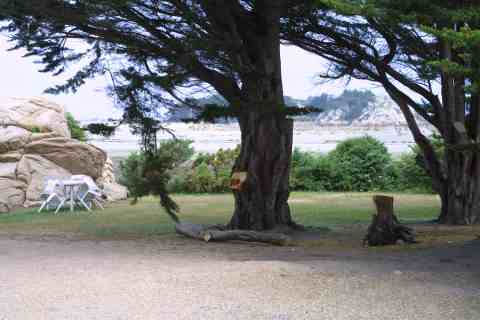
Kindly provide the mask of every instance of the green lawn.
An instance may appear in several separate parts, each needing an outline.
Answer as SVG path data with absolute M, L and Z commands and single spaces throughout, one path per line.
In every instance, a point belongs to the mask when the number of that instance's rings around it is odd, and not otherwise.
M 0 234 L 50 234 L 73 233 L 89 237 L 96 237 L 109 239 L 124 238 L 137 238 L 173 233 L 173 226 L 166 214 L 160 209 L 156 199 L 152 198 L 144 198 L 135 206 L 130 205 L 127 201 L 111 204 L 103 211 L 97 211 L 93 214 L 83 211 L 79 211 L 72 213 L 65 211 L 57 215 L 50 212 L 43 212 L 39 214 L 33 209 L 23 209 L 11 214 L 0 215 Z M 363 224 L 368 224 L 374 211 L 374 207 L 371 198 L 373 194 L 363 193 L 293 193 L 290 200 L 293 214 L 296 221 L 302 225 L 317 227 L 330 227 Z M 231 215 L 233 206 L 233 196 L 228 195 L 176 195 L 175 198 L 181 208 L 180 218 L 184 221 L 209 224 L 226 223 Z M 436 196 L 427 195 L 393 194 L 395 198 L 396 213 L 401 220 L 408 221 L 431 220 L 437 215 L 439 208 L 439 202 Z

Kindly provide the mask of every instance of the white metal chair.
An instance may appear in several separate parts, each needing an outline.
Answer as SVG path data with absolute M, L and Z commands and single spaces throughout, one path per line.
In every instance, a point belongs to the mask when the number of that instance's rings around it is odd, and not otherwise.
M 80 203 L 90 212 L 94 204 L 103 210 L 104 208 L 101 203 L 102 197 L 102 191 L 95 183 L 91 177 L 84 175 L 74 175 L 70 178 L 73 180 L 78 180 L 84 182 L 79 188 L 77 192 L 77 198 Z
M 59 209 L 63 206 L 63 204 L 66 200 L 62 192 L 61 180 L 57 178 L 47 177 L 44 180 L 44 188 L 39 198 L 43 201 L 38 211 L 39 214 L 45 207 L 48 211 L 50 209 L 50 205 L 55 205 L 56 210 L 55 213 L 57 213 Z

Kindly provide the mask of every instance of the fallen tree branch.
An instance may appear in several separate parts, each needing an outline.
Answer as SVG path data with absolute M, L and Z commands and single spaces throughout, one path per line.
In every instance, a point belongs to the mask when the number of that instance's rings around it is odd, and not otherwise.
M 222 230 L 217 226 L 205 226 L 197 224 L 185 223 L 176 223 L 175 228 L 176 232 L 187 237 L 207 242 L 214 241 L 230 241 L 235 240 L 242 241 L 266 243 L 283 246 L 288 244 L 291 242 L 291 238 L 283 233 L 261 232 L 246 230 Z

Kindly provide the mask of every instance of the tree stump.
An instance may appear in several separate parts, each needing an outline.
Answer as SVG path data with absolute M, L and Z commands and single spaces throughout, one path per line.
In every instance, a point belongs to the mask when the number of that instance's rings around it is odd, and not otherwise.
M 363 241 L 363 245 L 376 246 L 391 245 L 396 244 L 399 239 L 407 243 L 416 243 L 413 229 L 405 226 L 400 223 L 394 213 L 393 207 L 394 199 L 393 197 L 375 195 L 373 199 L 377 210 L 377 214 L 373 215 L 372 222 L 368 229 L 368 232 Z

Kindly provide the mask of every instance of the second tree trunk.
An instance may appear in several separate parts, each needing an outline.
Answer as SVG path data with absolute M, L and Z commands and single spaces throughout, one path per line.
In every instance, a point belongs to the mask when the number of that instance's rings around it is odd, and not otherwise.
M 459 159 L 455 161 L 449 161 L 448 166 L 448 177 L 439 193 L 442 205 L 441 214 L 439 218 L 440 223 L 457 225 L 476 224 L 480 224 L 480 160 L 478 156 L 471 154 L 465 154 Z

